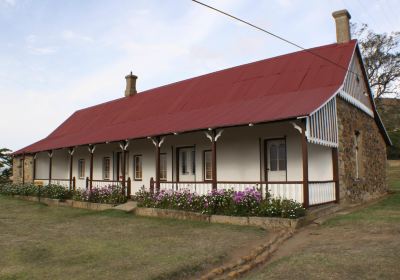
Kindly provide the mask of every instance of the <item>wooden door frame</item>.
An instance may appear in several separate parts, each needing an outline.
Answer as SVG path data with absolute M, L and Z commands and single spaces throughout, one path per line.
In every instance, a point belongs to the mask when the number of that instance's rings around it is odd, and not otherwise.
M 120 181 L 120 158 L 122 155 L 122 151 L 117 151 L 116 154 L 116 171 L 117 181 Z M 129 153 L 130 155 L 129 150 L 126 150 L 125 153 L 125 177 L 129 177 Z
M 283 137 L 269 138 L 264 139 L 264 178 L 268 183 L 268 172 L 269 170 L 268 165 L 269 161 L 268 154 L 268 142 L 280 140 L 284 140 L 285 146 L 285 158 L 286 156 L 285 163 L 285 181 L 282 182 L 287 182 L 287 171 L 288 173 L 287 166 L 288 161 L 287 148 L 287 137 L 285 134 Z
M 175 148 L 176 154 L 176 164 L 175 168 L 176 172 L 176 182 L 180 182 L 179 177 L 179 166 L 180 162 L 179 155 L 180 150 L 183 149 L 193 148 L 196 153 L 196 145 L 191 145 L 189 146 L 180 146 Z M 194 174 L 195 176 L 196 179 L 196 174 Z

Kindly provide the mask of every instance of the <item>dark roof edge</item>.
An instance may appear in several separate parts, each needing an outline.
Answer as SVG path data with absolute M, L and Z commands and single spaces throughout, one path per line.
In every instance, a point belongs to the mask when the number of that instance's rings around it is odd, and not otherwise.
M 357 41 L 356 48 L 356 52 L 359 59 L 361 63 L 361 68 L 364 78 L 366 81 L 368 86 L 369 96 L 371 102 L 373 107 L 374 117 L 375 122 L 376 122 L 385 141 L 388 146 L 392 146 L 393 144 L 389 136 L 380 116 L 376 108 L 376 106 L 372 91 L 367 75 L 363 58 L 359 47 L 358 42 Z
M 150 137 L 163 136 L 169 136 L 175 133 L 171 132 L 157 135 L 152 135 L 134 138 L 105 141 L 94 143 L 85 143 L 75 146 L 75 147 L 89 145 L 89 144 L 96 145 L 107 143 L 114 143 L 125 140 L 134 140 L 145 139 Z M 297 120 L 297 119 L 308 116 L 308 115 L 303 114 L 298 116 L 292 116 L 287 118 L 268 121 L 255 122 L 254 125 L 258 125 L 265 124 L 280 122 Z M 11 154 L 14 156 L 25 154 L 33 154 L 48 151 L 46 150 L 37 151 L 31 152 L 26 152 L 27 148 L 38 143 L 39 142 L 43 141 L 48 137 L 46 137 L 30 145 L 16 151 Z M 241 123 L 243 124 L 225 125 L 216 127 L 212 129 L 222 129 L 238 127 L 245 127 L 249 125 L 249 123 Z M 200 128 L 198 129 L 190 130 L 179 132 L 179 134 L 194 133 L 194 132 L 205 131 L 210 128 Z M 57 150 L 74 147 L 72 146 L 70 147 L 60 147 L 49 150 Z

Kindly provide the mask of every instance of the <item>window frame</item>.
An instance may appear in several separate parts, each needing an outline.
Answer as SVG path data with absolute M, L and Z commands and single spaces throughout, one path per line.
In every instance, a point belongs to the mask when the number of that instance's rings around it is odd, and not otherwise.
M 196 151 L 197 150 L 193 149 L 190 154 L 192 155 L 190 155 L 191 157 L 191 173 L 192 175 L 196 175 Z
M 189 175 L 190 173 L 188 169 L 188 152 L 186 150 L 182 150 L 184 151 L 181 151 L 181 167 L 182 175 Z
M 263 141 L 264 142 L 263 149 L 263 155 L 264 153 L 263 160 L 264 174 L 264 178 L 267 182 L 269 180 L 268 173 L 269 172 L 285 172 L 286 181 L 287 183 L 288 170 L 287 166 L 288 162 L 287 145 L 287 137 L 286 135 L 282 137 L 272 138 L 264 138 Z M 272 141 L 283 141 L 283 142 L 285 146 L 285 169 L 283 170 L 270 171 L 270 158 L 268 148 L 268 143 Z M 279 151 L 278 152 L 277 164 L 277 168 L 279 168 Z M 278 149 L 279 150 L 279 145 L 277 145 L 277 151 Z
M 203 153 L 203 180 L 206 181 L 212 181 L 213 176 L 212 175 L 212 150 L 204 150 Z M 206 161 L 206 154 L 209 153 L 210 155 L 210 173 L 211 177 L 209 179 L 207 178 Z
M 78 162 L 78 178 L 81 179 L 85 179 L 86 167 L 86 163 L 85 159 L 79 159 Z
M 103 180 L 111 180 L 111 158 L 109 157 L 103 157 L 103 163 L 102 170 Z M 106 171 L 106 163 L 108 160 L 108 171 Z M 104 175 L 108 174 L 108 177 L 107 177 Z
M 270 155 L 266 157 L 267 162 L 266 163 L 268 170 L 268 171 L 275 172 L 283 171 L 287 172 L 287 144 L 286 137 L 284 138 L 279 138 L 269 139 L 265 139 L 266 143 L 266 147 L 268 150 L 268 142 L 278 141 L 282 141 L 283 143 L 280 143 L 276 145 L 276 170 L 271 170 L 271 155 L 270 150 L 267 151 L 267 155 Z M 284 160 L 285 164 L 284 165 L 284 169 L 280 169 L 280 161 L 282 160 L 280 157 L 281 153 L 280 146 L 283 144 L 284 144 Z
M 19 164 L 18 168 L 19 176 L 20 177 L 22 178 L 24 174 L 23 175 L 24 171 L 23 173 L 24 161 L 24 159 L 20 158 L 22 159 L 19 159 Z
M 361 135 L 360 131 L 356 130 L 355 129 L 354 136 L 354 142 L 355 160 L 355 178 L 356 180 L 360 180 L 361 178 L 361 169 L 360 154 L 361 136 Z
M 142 181 L 143 179 L 143 156 L 141 154 L 137 154 L 133 156 L 133 173 L 134 181 Z M 140 158 L 140 177 L 141 178 L 137 177 L 136 168 L 138 163 L 137 162 L 137 158 Z
M 167 181 L 168 175 L 168 166 L 167 157 L 167 153 L 160 153 L 160 181 Z M 165 170 L 163 170 L 162 159 L 162 157 L 166 157 L 164 158 L 165 162 Z M 163 173 L 165 173 L 165 177 L 163 177 Z
M 278 153 L 277 164 L 279 171 L 283 171 L 287 172 L 287 145 L 286 140 L 285 138 L 284 142 L 279 144 L 278 147 Z M 281 161 L 284 161 L 284 165 L 283 168 L 285 169 L 281 169 Z M 284 153 L 284 157 L 283 159 L 280 157 L 282 152 Z M 284 145 L 284 149 L 282 151 L 281 148 L 282 143 Z

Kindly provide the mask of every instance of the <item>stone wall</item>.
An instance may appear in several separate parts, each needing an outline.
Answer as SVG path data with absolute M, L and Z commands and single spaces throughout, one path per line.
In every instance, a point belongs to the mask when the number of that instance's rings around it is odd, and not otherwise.
M 21 183 L 23 182 L 22 178 L 22 174 L 24 174 L 25 182 L 26 183 L 32 183 L 33 181 L 33 156 L 29 155 L 26 155 L 24 161 L 20 161 L 23 159 L 23 156 L 17 156 L 13 158 L 13 172 L 12 181 L 15 183 Z M 22 173 L 22 162 L 24 162 L 24 170 Z
M 340 199 L 345 202 L 360 202 L 369 200 L 381 196 L 387 192 L 386 175 L 386 144 L 382 135 L 374 119 L 349 103 L 338 97 L 337 102 L 338 125 L 339 131 L 339 150 L 338 148 L 339 165 Z M 356 131 L 360 132 L 359 137 L 358 162 L 356 162 L 355 135 Z M 356 168 L 358 164 L 359 170 L 359 179 L 356 175 Z

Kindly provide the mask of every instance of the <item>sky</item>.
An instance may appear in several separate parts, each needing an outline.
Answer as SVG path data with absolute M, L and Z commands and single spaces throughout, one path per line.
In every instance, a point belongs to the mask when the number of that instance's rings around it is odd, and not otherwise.
M 55 1 L 51 0 L 0 0 L 0 147 L 16 150 L 46 137 L 75 111 L 90 106 L 122 97 L 125 89 L 125 76 L 131 71 L 138 76 L 137 87 L 139 92 L 199 75 L 299 50 L 294 47 L 188 0 L 84 0 Z M 333 43 L 336 39 L 334 21 L 331 15 L 333 11 L 345 8 L 351 13 L 353 23 L 366 23 L 377 33 L 400 31 L 399 5 L 398 0 L 309 0 L 305 1 L 287 0 L 203 0 L 207 4 L 216 7 L 255 24 L 307 48 Z

